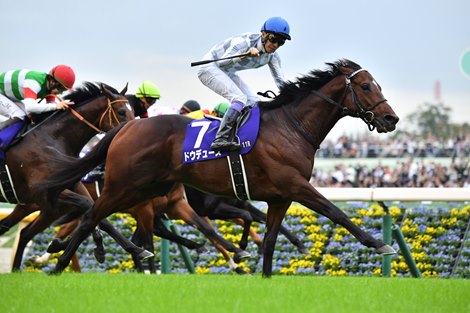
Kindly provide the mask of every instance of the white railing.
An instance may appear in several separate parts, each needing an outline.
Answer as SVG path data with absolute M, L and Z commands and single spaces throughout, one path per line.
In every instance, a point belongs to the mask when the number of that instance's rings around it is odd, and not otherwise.
M 406 202 L 421 201 L 455 201 L 457 202 L 470 201 L 470 188 L 381 188 L 328 188 L 316 188 L 321 194 L 331 201 L 402 201 Z

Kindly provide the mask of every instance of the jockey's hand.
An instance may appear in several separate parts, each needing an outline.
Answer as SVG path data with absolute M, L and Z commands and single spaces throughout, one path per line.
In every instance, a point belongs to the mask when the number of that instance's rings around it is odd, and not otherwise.
M 260 51 L 256 48 L 254 47 L 252 47 L 246 52 L 250 54 L 246 56 L 248 57 L 256 57 L 260 55 Z
M 56 103 L 56 109 L 59 110 L 63 110 L 68 108 L 69 106 L 74 104 L 74 102 L 70 101 L 63 101 Z

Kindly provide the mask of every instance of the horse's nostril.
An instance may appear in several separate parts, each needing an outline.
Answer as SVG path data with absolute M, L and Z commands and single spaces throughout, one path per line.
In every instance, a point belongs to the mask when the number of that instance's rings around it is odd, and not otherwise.
M 393 125 L 397 124 L 399 120 L 399 118 L 395 115 L 386 115 L 384 118 L 387 122 Z

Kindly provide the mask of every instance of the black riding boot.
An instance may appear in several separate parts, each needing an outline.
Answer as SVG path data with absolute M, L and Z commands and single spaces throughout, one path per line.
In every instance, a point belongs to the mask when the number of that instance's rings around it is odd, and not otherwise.
M 241 147 L 235 137 L 236 133 L 236 128 L 237 120 L 241 113 L 230 107 L 225 114 L 222 120 L 218 131 L 215 139 L 211 145 L 211 149 L 215 151 L 231 151 L 240 150 Z

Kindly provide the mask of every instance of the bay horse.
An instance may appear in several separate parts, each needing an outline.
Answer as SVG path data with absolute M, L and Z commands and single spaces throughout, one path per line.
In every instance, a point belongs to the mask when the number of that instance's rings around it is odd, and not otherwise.
M 313 70 L 309 74 L 287 83 L 280 89 L 280 93 L 271 101 L 259 102 L 260 122 L 258 138 L 251 151 L 243 156 L 243 161 L 252 199 L 268 202 L 267 229 L 263 242 L 263 277 L 272 276 L 272 259 L 280 225 L 291 202 L 295 201 L 343 226 L 364 245 L 375 249 L 377 253 L 384 255 L 396 253 L 392 247 L 373 237 L 358 226 L 339 208 L 319 193 L 309 182 L 314 164 L 314 156 L 321 143 L 336 123 L 344 116 L 361 118 L 372 132 L 375 128 L 379 134 L 394 131 L 399 119 L 382 94 L 381 88 L 369 72 L 350 60 L 343 59 L 328 64 L 327 70 Z M 85 214 L 81 224 L 68 241 L 68 246 L 58 260 L 54 273 L 62 272 L 81 243 L 100 220 L 117 211 L 124 210 L 157 196 L 165 195 L 178 181 L 206 192 L 229 197 L 235 197 L 229 168 L 226 159 L 218 159 L 186 164 L 182 163 L 183 156 L 182 149 L 187 126 L 191 120 L 187 117 L 166 115 L 131 121 L 112 130 L 82 159 L 61 157 L 57 162 L 63 168 L 49 178 L 41 190 L 44 203 L 51 205 L 58 193 L 77 182 L 87 173 L 106 159 L 105 184 L 101 196 Z
M 123 122 L 134 118 L 132 110 L 124 96 L 128 86 L 120 93 L 112 87 L 102 83 L 84 82 L 82 86 L 70 92 L 65 99 L 75 102 L 71 110 L 46 113 L 34 116 L 35 124 L 22 139 L 8 149 L 6 153 L 6 159 L 16 194 L 19 201 L 10 215 L 0 221 L 0 235 L 16 224 L 33 211 L 40 210 L 40 214 L 25 228 L 21 232 L 13 264 L 13 270 L 20 270 L 23 253 L 27 243 L 38 233 L 42 231 L 56 219 L 70 210 L 82 210 L 92 205 L 92 201 L 86 189 L 79 183 L 66 190 L 60 194 L 55 207 L 49 208 L 38 203 L 36 196 L 36 187 L 55 171 L 54 163 L 46 156 L 56 153 L 77 157 L 83 146 L 99 131 L 107 131 Z M 119 234 L 105 219 L 100 225 L 102 229 L 108 232 L 118 241 L 134 253 L 141 254 L 143 249 L 134 246 L 124 237 Z M 94 231 L 95 240 L 100 235 Z

